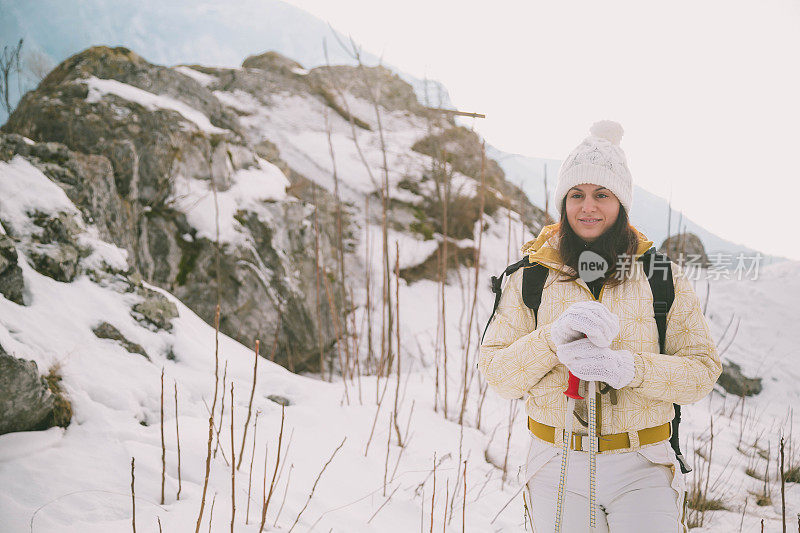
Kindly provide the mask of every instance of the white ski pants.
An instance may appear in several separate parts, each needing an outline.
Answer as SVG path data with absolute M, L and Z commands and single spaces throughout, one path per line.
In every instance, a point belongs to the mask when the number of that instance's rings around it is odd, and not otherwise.
M 685 480 L 667 440 L 635 451 L 597 455 L 597 490 L 596 533 L 686 533 L 684 512 Z M 561 460 L 561 451 L 533 437 L 528 459 L 528 474 L 527 492 L 535 533 L 552 533 L 554 529 Z M 588 452 L 570 450 L 562 521 L 562 533 L 589 532 L 588 483 Z M 674 477 L 670 465 L 674 466 L 676 474 Z

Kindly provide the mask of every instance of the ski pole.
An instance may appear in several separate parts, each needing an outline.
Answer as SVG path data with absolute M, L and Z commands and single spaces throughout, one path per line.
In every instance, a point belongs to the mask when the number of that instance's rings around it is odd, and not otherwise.
M 590 531 L 594 531 L 596 527 L 596 476 L 597 472 L 596 465 L 596 459 L 598 451 L 597 429 L 596 416 L 596 381 L 588 381 L 588 419 L 589 461 L 589 525 Z
M 564 422 L 566 431 L 564 437 L 561 452 L 562 454 L 556 508 L 555 533 L 561 533 L 561 529 L 563 516 L 563 509 L 564 495 L 566 488 L 566 481 L 568 461 L 568 456 L 570 448 L 570 442 L 572 438 L 573 420 L 574 422 L 573 414 L 575 402 L 574 398 L 569 397 L 567 400 L 567 405 Z

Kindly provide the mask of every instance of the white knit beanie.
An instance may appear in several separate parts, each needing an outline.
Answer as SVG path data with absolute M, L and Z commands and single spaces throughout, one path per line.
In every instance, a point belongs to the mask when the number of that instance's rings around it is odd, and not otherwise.
M 631 210 L 633 191 L 631 174 L 627 164 L 626 157 L 619 144 L 624 132 L 621 124 L 608 120 L 603 120 L 594 123 L 589 130 L 590 134 L 567 157 L 559 169 L 558 180 L 553 199 L 559 215 L 562 201 L 572 187 L 586 183 L 605 187 L 614 193 L 629 214 Z

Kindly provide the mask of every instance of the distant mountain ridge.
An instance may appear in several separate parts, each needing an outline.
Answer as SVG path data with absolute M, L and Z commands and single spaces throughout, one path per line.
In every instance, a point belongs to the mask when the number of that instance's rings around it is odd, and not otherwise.
M 349 38 L 333 29 L 328 23 L 297 7 L 278 0 L 241 0 L 234 3 L 186 0 L 157 1 L 143 0 L 134 4 L 115 0 L 83 0 L 79 3 L 44 0 L 33 2 L 20 2 L 13 0 L 0 0 L 0 45 L 16 44 L 20 37 L 25 39 L 23 51 L 36 51 L 49 57 L 53 67 L 74 54 L 95 45 L 124 46 L 161 65 L 194 64 L 224 67 L 239 67 L 244 58 L 267 51 L 274 50 L 308 68 L 327 65 L 355 64 L 351 54 L 341 45 L 350 46 Z M 427 80 L 427 95 L 432 106 L 451 107 L 450 99 L 445 88 L 438 82 Z M 406 74 L 391 65 L 385 64 L 413 86 L 420 100 L 425 101 L 426 81 Z M 362 61 L 369 66 L 378 65 L 380 58 L 363 50 Z M 0 110 L 0 125 L 8 119 L 5 112 Z M 19 98 L 19 94 L 12 94 L 12 103 Z

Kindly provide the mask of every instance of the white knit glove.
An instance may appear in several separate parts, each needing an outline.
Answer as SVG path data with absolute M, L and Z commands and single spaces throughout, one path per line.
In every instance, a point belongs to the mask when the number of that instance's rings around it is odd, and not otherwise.
M 602 303 L 594 301 L 586 301 L 573 304 L 562 313 L 552 324 L 550 328 L 551 337 L 555 346 L 560 346 L 581 338 L 585 334 L 596 346 L 605 347 L 610 346 L 613 339 L 620 331 L 619 318 L 608 310 Z
M 625 350 L 616 350 L 606 347 L 597 347 L 589 338 L 583 338 L 557 347 L 557 357 L 569 370 L 572 374 L 582 380 L 589 381 L 602 381 L 616 389 L 620 389 L 626 386 L 633 380 L 635 373 L 635 366 L 632 352 Z

